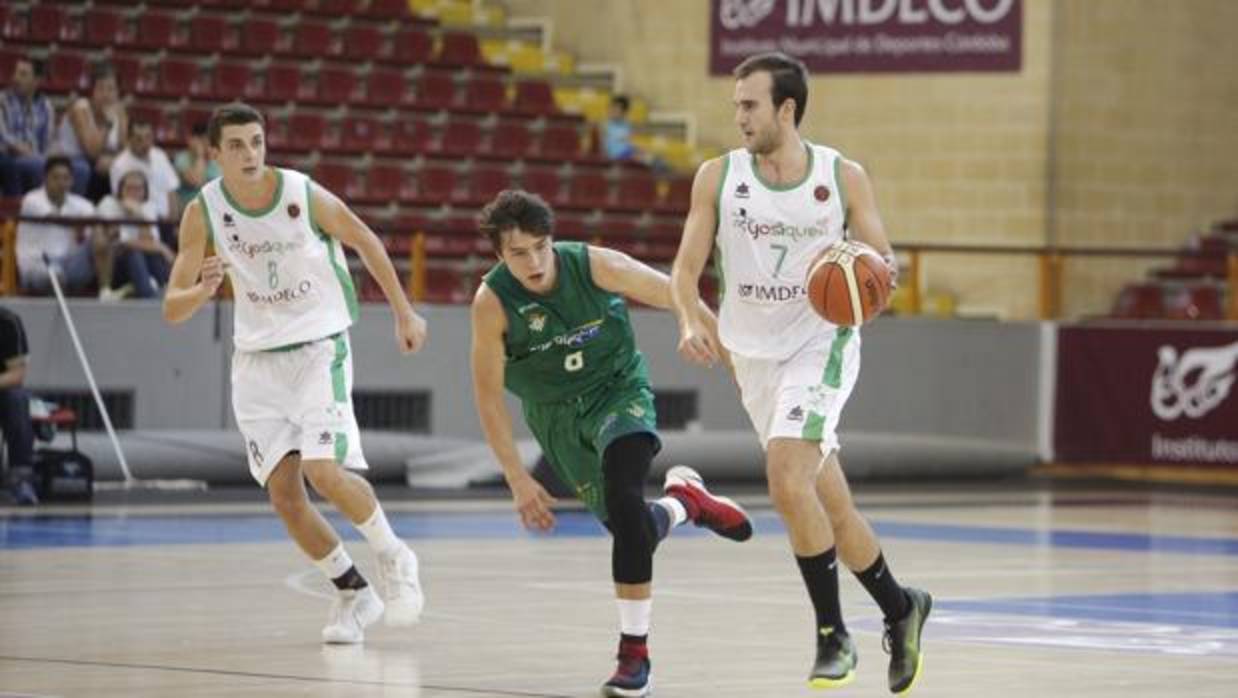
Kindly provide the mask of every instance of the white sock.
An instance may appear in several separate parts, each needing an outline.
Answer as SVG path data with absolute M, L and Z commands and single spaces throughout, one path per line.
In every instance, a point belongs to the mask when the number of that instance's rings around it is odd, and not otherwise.
M 652 606 L 652 599 L 634 600 L 616 599 L 620 620 L 620 629 L 622 634 L 640 637 L 647 636 L 649 632 Z
M 341 543 L 323 558 L 319 560 L 315 560 L 314 564 L 329 580 L 333 580 L 337 579 L 346 573 L 354 564 L 350 556 Z
M 403 545 L 402 541 L 398 538 L 388 522 L 380 505 L 376 502 L 374 512 L 368 520 L 356 526 L 376 553 L 386 553 Z
M 655 503 L 667 509 L 670 514 L 671 522 L 671 526 L 674 527 L 681 525 L 687 521 L 688 517 L 686 509 L 680 501 L 674 497 L 668 496 L 658 499 Z

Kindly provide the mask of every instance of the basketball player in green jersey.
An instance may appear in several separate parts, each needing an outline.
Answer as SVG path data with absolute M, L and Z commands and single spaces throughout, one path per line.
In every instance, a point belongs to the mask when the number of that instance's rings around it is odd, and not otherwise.
M 513 440 L 511 419 L 503 398 L 504 386 L 521 400 L 526 422 L 557 474 L 613 534 L 612 565 L 621 631 L 617 670 L 601 689 L 606 696 L 645 696 L 650 691 L 650 664 L 646 645 L 651 611 L 652 554 L 671 528 L 688 520 L 738 542 L 751 537 L 751 522 L 738 504 L 708 492 L 697 472 L 683 465 L 668 470 L 662 499 L 647 504 L 641 491 L 659 447 L 653 398 L 644 358 L 637 349 L 624 298 L 662 309 L 670 306 L 668 277 L 620 252 L 576 242 L 552 242 L 553 214 L 547 203 L 532 193 L 508 190 L 500 193 L 479 215 L 479 228 L 490 240 L 501 261 L 484 278 L 472 304 L 472 367 L 477 406 L 484 434 L 502 468 L 524 526 L 544 531 L 553 527 L 552 499 L 523 467 Z M 712 327 L 712 313 L 700 303 L 701 324 Z
M 887 565 L 871 525 L 856 511 L 838 456 L 837 422 L 859 374 L 860 338 L 858 328 L 833 326 L 818 317 L 806 301 L 804 278 L 814 258 L 836 241 L 851 237 L 867 243 L 892 261 L 892 254 L 865 170 L 829 147 L 804 141 L 797 130 L 807 104 L 807 71 L 802 63 L 781 53 L 752 56 L 735 69 L 735 121 L 743 136 L 745 146 L 703 164 L 695 177 L 689 214 L 672 272 L 674 305 L 681 329 L 680 353 L 691 361 L 710 364 L 727 352 L 744 406 L 766 451 L 766 468 L 771 499 L 785 522 L 792 548 L 815 611 L 816 659 L 808 680 L 814 688 L 843 687 L 854 679 L 856 650 L 843 622 L 839 601 L 837 559 L 852 569 L 885 616 L 889 690 L 897 694 L 910 690 L 921 668 L 920 634 L 932 604 L 928 593 L 898 584 Z M 696 311 L 698 278 L 715 246 L 725 283 L 717 333 L 701 323 Z
M 352 365 L 347 331 L 359 310 L 340 242 L 356 250 L 383 290 L 395 314 L 395 338 L 402 353 L 416 352 L 426 340 L 425 321 L 412 310 L 381 241 L 344 203 L 300 172 L 266 166 L 264 122 L 259 112 L 241 103 L 215 109 L 208 126 L 209 146 L 223 176 L 206 184 L 185 210 L 179 230 L 179 246 L 164 301 L 164 317 L 173 324 L 184 322 L 216 294 L 227 272 L 235 292 L 234 351 L 232 362 L 233 410 L 245 443 L 251 474 L 264 488 L 292 538 L 338 590 L 321 636 L 325 643 L 360 644 L 364 628 L 385 612 L 389 626 L 415 623 L 424 604 L 415 554 L 394 534 L 369 483 L 347 469 L 366 469 L 351 399 Z M 336 533 L 307 496 L 305 479 L 351 521 L 364 536 L 378 557 L 382 599 L 358 572 Z M 207 257 L 208 241 L 216 254 Z

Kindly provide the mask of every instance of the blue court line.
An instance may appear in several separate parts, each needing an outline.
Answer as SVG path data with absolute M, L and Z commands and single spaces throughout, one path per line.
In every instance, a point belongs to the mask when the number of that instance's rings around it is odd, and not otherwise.
M 1233 629 L 1238 629 L 1238 591 L 1217 592 L 1141 593 L 1091 595 L 1068 595 L 1039 598 L 1019 598 L 984 600 L 939 600 L 934 608 L 956 612 L 1021 615 L 1092 621 L 1144 623 L 1163 625 L 1186 625 Z
M 0 517 L 0 549 L 21 549 L 82 546 L 86 547 L 285 541 L 288 537 L 280 520 L 273 514 L 156 516 L 57 516 L 45 515 Z M 1089 549 L 1172 554 L 1238 556 L 1238 538 L 1195 537 L 1096 532 L 1062 529 L 1041 531 L 1033 529 L 904 522 L 876 521 L 873 526 L 882 538 L 920 540 L 936 542 Z M 590 515 L 580 511 L 558 512 L 554 534 L 532 534 L 521 529 L 513 512 L 434 512 L 388 513 L 388 517 L 398 534 L 408 539 L 503 539 L 607 536 L 605 529 Z M 785 528 L 774 512 L 759 512 L 752 517 L 758 534 L 782 535 Z M 356 530 L 336 513 L 327 517 L 346 539 L 359 540 Z M 702 530 L 689 526 L 674 531 L 675 537 L 709 535 Z

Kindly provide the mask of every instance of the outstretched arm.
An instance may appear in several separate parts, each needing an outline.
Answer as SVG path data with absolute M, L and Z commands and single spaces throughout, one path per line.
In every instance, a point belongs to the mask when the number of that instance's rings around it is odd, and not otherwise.
M 312 219 L 321 231 L 338 239 L 349 247 L 357 251 L 368 271 L 378 283 L 395 315 L 397 340 L 403 353 L 417 352 L 427 339 L 426 323 L 413 309 L 405 294 L 396 271 L 380 239 L 350 208 L 331 192 L 311 182 L 310 206 Z
M 588 250 L 591 276 L 598 287 L 648 306 L 663 309 L 673 308 L 671 280 L 666 274 L 620 251 L 598 246 L 589 246 Z M 707 305 L 697 296 L 697 316 L 707 329 L 712 340 L 716 331 L 716 318 Z
M 482 284 L 475 295 L 471 310 L 472 337 L 471 358 L 475 403 L 485 438 L 499 463 L 512 494 L 516 508 L 525 528 L 547 530 L 553 527 L 555 520 L 550 507 L 555 501 L 524 468 L 514 441 L 511 418 L 503 396 L 505 370 L 504 337 L 506 320 L 499 300 L 486 284 Z

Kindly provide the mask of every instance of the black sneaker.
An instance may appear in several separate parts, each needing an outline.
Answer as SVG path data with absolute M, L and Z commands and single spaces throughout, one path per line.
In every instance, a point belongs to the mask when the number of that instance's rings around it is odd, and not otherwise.
M 886 630 L 883 640 L 883 647 L 891 656 L 888 672 L 889 690 L 897 695 L 909 692 L 921 671 L 923 657 L 920 650 L 922 628 L 932 608 L 932 598 L 929 593 L 906 586 L 905 591 L 908 598 L 910 607 L 904 618 L 896 622 L 886 624 Z
M 616 670 L 609 680 L 601 687 L 601 696 L 627 698 L 640 698 L 649 695 L 651 688 L 651 663 L 648 657 L 648 650 L 646 644 L 621 639 L 617 658 L 618 662 Z
M 817 653 L 815 662 L 809 678 L 809 686 L 816 689 L 825 689 L 836 688 L 848 685 L 854 680 L 858 658 L 854 644 L 847 632 L 835 632 L 833 628 L 821 628 L 817 643 Z

